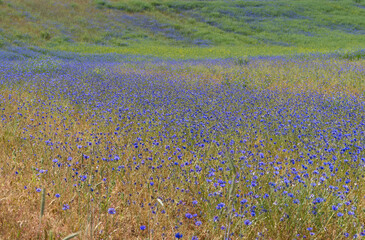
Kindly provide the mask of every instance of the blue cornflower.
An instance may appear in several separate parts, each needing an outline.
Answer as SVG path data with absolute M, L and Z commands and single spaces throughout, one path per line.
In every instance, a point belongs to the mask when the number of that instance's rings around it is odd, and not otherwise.
M 114 208 L 109 208 L 108 211 L 109 214 L 115 214 L 116 212 Z
M 141 225 L 140 227 L 140 231 L 141 229 L 142 231 L 146 229 L 146 226 L 145 225 Z
M 257 182 L 256 181 L 252 181 L 251 184 L 252 187 L 256 187 L 257 186 Z
M 179 233 L 176 233 L 175 236 L 178 240 L 179 239 L 183 237 L 183 234 Z
M 225 204 L 223 203 L 219 203 L 216 208 L 219 210 L 220 209 L 225 207 Z
M 186 218 L 190 219 L 193 218 L 193 215 L 189 213 L 187 213 L 185 214 Z
M 196 221 L 195 224 L 197 226 L 199 226 L 203 223 L 200 221 Z
M 58 194 L 55 194 L 55 197 L 58 198 L 60 197 L 60 194 L 56 193 Z
M 245 219 L 244 224 L 248 226 L 249 224 L 250 226 L 251 222 L 250 220 L 246 220 Z

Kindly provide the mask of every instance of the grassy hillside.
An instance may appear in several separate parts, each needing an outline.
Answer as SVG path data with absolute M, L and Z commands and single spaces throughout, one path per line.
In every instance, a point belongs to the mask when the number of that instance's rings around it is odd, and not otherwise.
M 182 54 L 177 54 L 175 48 L 184 52 L 186 47 L 194 47 L 187 56 L 204 55 L 215 57 L 238 55 L 279 54 L 311 52 L 328 52 L 340 49 L 360 49 L 365 47 L 365 0 L 349 0 L 325 1 L 307 0 L 293 1 L 289 0 L 263 1 L 203 1 L 195 0 L 187 1 L 165 0 L 161 1 L 153 0 L 146 1 L 132 0 L 28 0 L 0 0 L 0 47 L 5 49 L 11 46 L 38 46 L 43 48 L 81 52 L 114 52 L 137 54 L 146 54 L 175 57 L 187 57 Z M 201 50 L 202 46 L 210 50 Z M 228 51 L 220 51 L 222 47 Z
M 0 240 L 27 239 L 59 240 L 64 239 L 181 239 L 185 240 L 220 239 L 365 239 L 365 0 L 222 0 L 210 1 L 146 0 L 0 0 Z

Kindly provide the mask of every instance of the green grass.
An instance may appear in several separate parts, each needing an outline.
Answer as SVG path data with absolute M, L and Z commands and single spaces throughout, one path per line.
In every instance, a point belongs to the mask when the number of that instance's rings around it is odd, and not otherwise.
M 363 49 L 365 44 L 365 2 L 357 0 L 319 1 L 311 0 L 291 1 L 287 0 L 269 1 L 200 1 L 196 0 L 182 1 L 166 0 L 162 1 L 118 0 L 97 0 L 93 1 L 77 0 L 71 2 L 64 0 L 51 1 L 41 0 L 9 0 L 0 2 L 0 48 L 6 48 L 10 46 L 36 46 L 50 49 L 67 50 L 86 53 L 93 52 L 111 52 L 155 55 L 167 57 L 224 57 L 265 54 L 266 55 L 311 52 L 332 52 L 340 49 L 345 50 Z
M 258 46 L 247 45 L 243 46 L 227 46 L 199 47 L 167 46 L 154 44 L 138 45 L 137 44 L 126 47 L 102 46 L 86 44 L 67 44 L 51 47 L 48 49 L 69 52 L 74 52 L 82 54 L 106 54 L 113 53 L 120 54 L 145 55 L 155 57 L 179 59 L 227 58 L 232 58 L 256 56 L 268 56 L 289 55 L 293 55 L 315 53 L 324 54 L 336 52 L 343 53 L 344 58 L 350 57 L 357 52 L 362 52 L 355 48 L 345 47 L 338 51 L 334 51 L 335 48 L 332 48 L 324 45 L 320 48 L 304 47 L 290 47 L 266 45 Z M 355 59 L 360 59 L 364 57 L 358 53 L 359 57 L 355 57 Z

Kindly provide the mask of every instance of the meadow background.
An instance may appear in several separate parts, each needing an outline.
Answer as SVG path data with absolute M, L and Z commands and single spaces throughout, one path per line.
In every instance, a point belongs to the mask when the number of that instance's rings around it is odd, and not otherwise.
M 365 235 L 365 18 L 365 2 L 360 0 L 240 1 L 217 1 L 59 0 L 0 0 L 0 239 L 362 239 Z

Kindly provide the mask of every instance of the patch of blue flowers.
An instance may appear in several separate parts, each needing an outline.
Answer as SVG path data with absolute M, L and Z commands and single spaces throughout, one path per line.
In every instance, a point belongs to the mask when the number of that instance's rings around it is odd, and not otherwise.
M 72 191 L 98 177 L 103 183 L 113 178 L 127 186 L 136 186 L 135 191 L 127 192 L 115 204 L 128 206 L 135 205 L 155 215 L 169 214 L 177 225 L 173 236 L 178 239 L 190 236 L 189 229 L 197 229 L 192 239 L 198 239 L 197 234 L 205 229 L 233 239 L 240 237 L 265 236 L 273 222 L 280 228 L 291 226 L 293 233 L 303 236 L 324 236 L 324 229 L 329 228 L 345 236 L 360 236 L 364 230 L 364 220 L 365 130 L 365 104 L 363 96 L 330 96 L 314 92 L 293 92 L 281 90 L 247 88 L 237 83 L 227 85 L 197 82 L 166 72 L 149 71 L 144 61 L 135 62 L 133 67 L 119 63 L 80 63 L 72 61 L 55 62 L 46 59 L 29 72 L 22 71 L 12 62 L 2 63 L 0 82 L 0 111 L 1 125 L 18 124 L 26 120 L 27 125 L 17 125 L 23 129 L 21 137 L 24 148 L 29 144 L 40 146 L 50 156 L 48 170 L 35 166 L 38 178 L 43 174 L 51 175 L 52 169 L 67 169 L 71 171 L 64 183 Z M 139 199 L 135 196 L 146 191 L 150 192 L 154 199 L 159 199 L 163 208 L 158 208 L 156 201 Z M 167 65 L 174 69 L 187 62 L 155 61 L 156 66 Z M 111 215 L 118 215 L 124 209 L 110 207 L 105 211 Z M 229 67 L 232 62 L 206 61 L 207 66 L 221 64 Z M 77 203 L 70 202 L 61 204 L 63 210 L 76 207 Z M 87 190 L 98 195 L 99 189 L 88 185 Z M 57 71 L 37 71 L 42 67 L 53 69 L 54 63 Z M 139 224 L 139 232 L 146 232 L 146 225 Z M 20 96 L 9 95 L 4 89 L 12 90 Z M 28 93 L 27 101 L 20 100 L 22 93 Z M 62 199 L 65 195 L 57 193 L 56 198 Z M 144 176 L 135 179 L 129 176 Z

